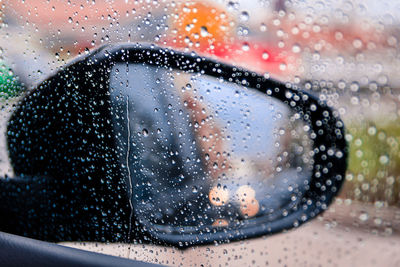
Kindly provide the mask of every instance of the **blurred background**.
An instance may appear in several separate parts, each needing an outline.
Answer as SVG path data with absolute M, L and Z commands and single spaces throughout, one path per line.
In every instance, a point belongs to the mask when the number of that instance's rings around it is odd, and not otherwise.
M 97 0 L 75 1 L 49 0 L 45 1 L 3 0 L 1 4 L 0 45 L 0 103 L 2 107 L 0 131 L 4 131 L 6 119 L 13 107 L 14 96 L 34 85 L 70 60 L 104 44 L 123 42 L 145 42 L 188 52 L 193 52 L 256 71 L 268 77 L 295 84 L 317 96 L 339 111 L 347 129 L 346 138 L 350 147 L 349 165 L 345 184 L 335 204 L 318 220 L 290 235 L 239 243 L 227 248 L 199 248 L 184 252 L 171 249 L 141 247 L 129 248 L 131 257 L 172 265 L 200 263 L 207 265 L 219 264 L 224 265 L 236 258 L 237 263 L 265 265 L 267 259 L 278 264 L 329 265 L 364 263 L 371 265 L 382 263 L 393 265 L 400 264 L 399 256 L 393 250 L 399 246 L 400 220 L 400 117 L 400 1 L 352 0 L 348 1 L 286 0 L 178 1 L 156 0 Z M 13 173 L 6 160 L 5 139 L 0 139 L 1 163 L 0 175 Z M 317 247 L 321 254 L 314 255 L 297 249 L 304 244 Z M 109 246 L 104 252 L 119 255 L 122 248 Z M 325 256 L 322 248 L 330 245 L 335 248 L 330 256 Z M 355 230 L 359 235 L 350 237 L 345 234 Z M 98 246 L 85 245 L 94 251 Z M 360 252 L 370 254 L 365 259 Z

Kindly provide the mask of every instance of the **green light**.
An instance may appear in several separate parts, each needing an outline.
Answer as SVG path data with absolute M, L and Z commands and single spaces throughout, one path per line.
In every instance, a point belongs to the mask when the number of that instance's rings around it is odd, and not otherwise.
M 19 81 L 19 80 L 12 71 L 6 64 L 4 61 L 0 60 L 0 98 L 6 98 L 17 96 L 22 90 L 22 86 Z

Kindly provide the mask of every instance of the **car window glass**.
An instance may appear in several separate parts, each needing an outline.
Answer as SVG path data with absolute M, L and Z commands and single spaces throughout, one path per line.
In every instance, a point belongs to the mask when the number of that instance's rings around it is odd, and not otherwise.
M 137 243 L 68 242 L 63 245 L 167 265 L 259 265 L 336 265 L 395 266 L 400 264 L 398 252 L 400 224 L 399 85 L 400 5 L 395 1 L 280 1 L 171 1 L 167 0 L 107 1 L 29 1 L 7 0 L 2 2 L 0 12 L 0 177 L 14 177 L 15 173 L 9 158 L 7 138 L 7 125 L 25 93 L 77 57 L 83 57 L 102 45 L 121 43 L 146 43 L 205 57 L 256 72 L 266 78 L 274 78 L 293 88 L 304 90 L 334 110 L 344 122 L 348 147 L 348 164 L 343 187 L 331 206 L 314 220 L 290 231 L 279 234 L 229 243 L 220 243 L 181 250 L 171 247 Z M 118 163 L 125 168 L 124 176 L 132 191 L 139 192 L 132 201 L 142 206 L 138 215 L 144 221 L 160 225 L 192 226 L 208 222 L 223 225 L 228 221 L 247 216 L 256 219 L 266 206 L 282 213 L 281 202 L 292 203 L 297 196 L 282 194 L 297 188 L 300 195 L 307 183 L 313 160 L 313 144 L 306 125 L 291 109 L 269 97 L 206 75 L 179 72 L 166 68 L 153 68 L 139 64 L 121 64 L 110 66 L 110 100 L 117 104 L 110 109 L 111 114 L 124 114 L 112 118 L 113 132 L 118 139 L 121 156 Z M 268 205 L 259 200 L 256 210 L 236 211 L 224 217 L 221 212 L 207 214 L 207 205 L 217 209 L 225 195 L 225 189 L 236 193 L 240 186 L 250 186 L 245 191 L 268 196 Z M 214 155 L 205 153 L 203 145 L 211 143 L 201 135 L 220 136 L 225 147 Z M 166 173 L 190 180 L 181 188 L 173 181 L 174 192 L 164 191 L 172 182 L 161 175 Z M 234 185 L 218 171 L 225 164 L 232 177 L 238 177 Z M 210 180 L 204 189 L 196 185 L 196 178 Z M 127 69 L 133 70 L 141 79 L 129 80 Z M 137 146 L 128 145 L 131 135 L 136 137 Z M 206 216 L 202 218 L 192 218 L 200 209 Z M 195 131 L 203 119 L 205 132 Z M 164 205 L 171 198 L 175 200 L 176 205 Z M 168 164 L 152 168 L 166 159 Z M 194 193 L 196 202 L 188 209 Z M 135 162 L 135 157 L 147 159 Z M 133 174 L 141 179 L 132 180 Z M 128 116 L 136 119 L 127 122 Z M 151 198 L 152 202 L 142 201 Z

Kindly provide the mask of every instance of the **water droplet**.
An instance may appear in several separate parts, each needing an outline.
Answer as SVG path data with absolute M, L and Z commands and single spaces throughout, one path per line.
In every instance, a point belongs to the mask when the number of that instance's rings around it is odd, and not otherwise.
M 210 34 L 209 33 L 207 29 L 207 27 L 203 26 L 202 25 L 200 34 L 202 37 L 206 37 Z
M 292 51 L 294 53 L 300 53 L 301 52 L 301 48 L 299 44 L 295 44 L 294 46 L 293 44 Z
M 357 82 L 353 82 L 350 86 L 350 90 L 353 92 L 357 92 L 358 91 L 360 87 L 358 83 Z
M 244 12 L 241 12 L 240 16 L 240 20 L 245 22 L 246 21 L 250 20 L 249 19 L 249 15 L 247 11 L 242 11 Z
M 359 217 L 360 221 L 364 222 L 368 220 L 369 216 L 368 213 L 364 212 L 362 213 L 361 213 Z
M 269 53 L 265 51 L 262 53 L 262 59 L 264 60 L 268 60 L 269 56 Z
M 361 49 L 363 45 L 362 41 L 359 39 L 355 39 L 353 42 L 353 46 L 357 49 Z
M 375 135 L 377 131 L 376 127 L 372 126 L 368 128 L 368 134 L 371 135 Z
M 379 162 L 383 165 L 387 165 L 389 162 L 389 157 L 386 155 L 382 155 L 381 157 L 380 155 Z
M 263 32 L 267 31 L 268 28 L 267 27 L 263 22 L 260 26 L 260 31 Z

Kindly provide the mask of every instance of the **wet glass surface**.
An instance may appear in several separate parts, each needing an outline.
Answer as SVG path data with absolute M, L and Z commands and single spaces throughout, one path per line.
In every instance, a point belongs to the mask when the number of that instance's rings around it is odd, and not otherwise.
M 288 233 L 229 243 L 194 247 L 184 251 L 155 245 L 143 245 L 137 240 L 131 244 L 93 242 L 67 243 L 79 248 L 173 266 L 185 265 L 302 266 L 318 265 L 327 266 L 399 266 L 400 260 L 398 253 L 400 224 L 399 95 L 400 41 L 400 7 L 397 1 L 190 1 L 32 1 L 4 0 L 0 12 L 0 177 L 15 177 L 15 171 L 10 161 L 7 140 L 7 125 L 25 93 L 75 57 L 84 55 L 104 44 L 144 42 L 207 57 L 255 71 L 264 77 L 273 77 L 291 86 L 296 86 L 315 96 L 337 112 L 344 121 L 349 152 L 348 166 L 343 187 L 333 204 L 315 220 Z M 225 89 L 232 86 L 204 75 L 178 74 L 170 70 L 122 65 L 110 69 L 113 89 L 109 94 L 114 104 L 108 111 L 115 115 L 109 122 L 118 137 L 119 147 L 117 164 L 129 189 L 130 209 L 135 205 L 141 207 L 134 212 L 142 222 L 165 229 L 168 225 L 186 228 L 210 225 L 222 230 L 229 224 L 281 215 L 280 205 L 295 205 L 313 158 L 308 156 L 312 144 L 308 138 L 307 127 L 283 106 L 264 96 L 239 88 Z M 116 223 L 116 213 L 100 207 L 103 202 L 113 206 L 115 201 L 95 195 L 98 205 L 81 205 L 80 210 L 97 210 L 96 222 Z M 133 68 L 140 78 L 131 81 L 125 76 L 126 68 Z M 111 176 L 93 176 L 102 181 L 103 189 L 110 187 Z M 59 173 L 79 173 L 69 168 L 53 167 Z M 92 122 L 90 129 L 96 132 L 102 118 Z M 89 163 L 80 173 L 95 173 Z M 117 226 L 124 229 L 137 227 L 125 224 Z M 78 100 L 80 95 L 76 89 L 72 95 Z M 39 108 L 45 110 L 49 103 L 44 102 Z M 63 159 L 66 150 L 61 150 L 59 159 Z M 176 190 L 165 190 L 167 184 Z M 74 148 L 88 147 L 82 143 Z M 45 214 L 33 212 L 38 218 Z

